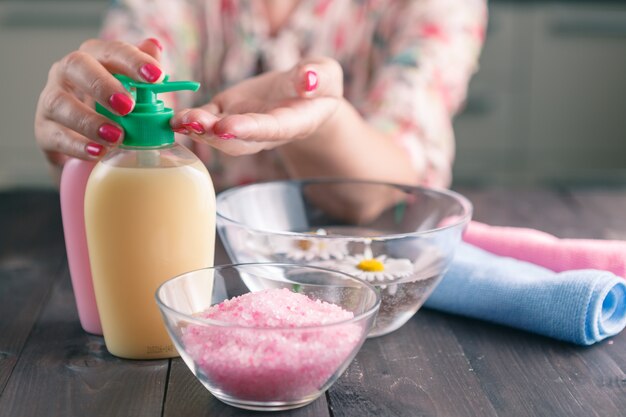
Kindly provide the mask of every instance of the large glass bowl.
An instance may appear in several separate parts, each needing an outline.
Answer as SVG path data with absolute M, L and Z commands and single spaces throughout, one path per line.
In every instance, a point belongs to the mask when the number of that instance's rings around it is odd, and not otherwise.
M 380 336 L 398 329 L 416 313 L 439 282 L 453 257 L 454 252 L 471 217 L 472 207 L 470 202 L 458 193 L 446 190 L 365 181 L 322 179 L 318 180 L 278 181 L 237 187 L 220 193 L 217 198 L 217 224 L 220 235 L 230 257 L 235 263 L 258 262 L 276 262 L 314 265 L 342 271 L 368 281 L 378 289 L 382 298 L 380 311 L 370 336 Z
M 167 329 L 179 353 L 192 372 L 213 395 L 225 403 L 238 407 L 256 410 L 282 410 L 303 406 L 313 401 L 332 385 L 348 366 L 362 345 L 373 323 L 380 304 L 380 298 L 375 288 L 367 283 L 341 272 L 291 264 L 247 264 L 222 266 L 193 271 L 169 280 L 160 286 L 156 293 L 156 298 Z M 246 293 L 285 288 L 292 292 L 303 294 L 313 300 L 331 303 L 342 308 L 344 317 L 339 321 L 319 311 L 312 325 L 276 327 L 244 325 L 204 318 L 200 314 L 213 305 Z M 288 314 L 287 309 L 268 305 L 272 320 L 279 320 L 281 314 Z M 237 315 L 261 314 L 257 310 L 234 309 Z M 278 304 L 280 299 L 265 296 L 265 302 Z M 229 308 L 223 304 L 213 309 Z

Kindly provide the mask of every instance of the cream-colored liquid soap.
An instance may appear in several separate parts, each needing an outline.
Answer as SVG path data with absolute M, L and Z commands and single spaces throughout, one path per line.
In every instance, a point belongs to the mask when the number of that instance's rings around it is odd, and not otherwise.
M 173 112 L 156 99 L 156 93 L 185 89 L 198 89 L 198 84 L 189 82 L 164 82 L 160 84 L 146 84 L 133 81 L 125 77 L 117 76 L 128 89 L 134 88 L 136 104 L 132 113 L 123 117 L 115 116 L 101 107 L 97 110 L 124 126 L 125 137 L 122 145 L 108 153 L 96 166 L 90 176 L 85 194 L 85 222 L 89 254 L 95 293 L 107 349 L 116 356 L 134 359 L 151 359 L 178 356 L 167 333 L 154 297 L 155 291 L 166 280 L 188 271 L 212 266 L 214 257 L 215 227 L 215 192 L 208 171 L 192 152 L 174 142 L 174 136 L 168 124 Z

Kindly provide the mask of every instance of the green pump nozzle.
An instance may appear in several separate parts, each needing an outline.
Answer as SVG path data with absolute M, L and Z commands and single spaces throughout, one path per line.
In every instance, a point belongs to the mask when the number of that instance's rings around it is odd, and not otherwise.
M 199 83 L 190 81 L 169 81 L 169 76 L 165 76 L 163 83 L 145 83 L 136 81 L 124 75 L 116 74 L 114 75 L 133 96 L 135 100 L 135 106 L 132 112 L 125 116 L 121 116 L 114 114 L 99 104 L 95 104 L 97 112 L 116 122 L 122 126 L 125 132 L 123 145 L 134 147 L 157 147 L 174 143 L 174 133 L 168 124 L 173 115 L 173 110 L 165 107 L 164 102 L 156 97 L 158 93 L 186 90 L 197 91 L 200 85 Z

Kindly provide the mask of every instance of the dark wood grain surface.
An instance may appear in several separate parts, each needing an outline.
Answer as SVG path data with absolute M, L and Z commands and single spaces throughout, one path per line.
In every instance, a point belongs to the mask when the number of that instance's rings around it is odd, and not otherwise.
M 426 310 L 421 311 L 397 332 L 367 341 L 342 378 L 323 396 L 308 407 L 272 415 L 297 416 L 626 416 L 626 332 L 587 349 L 500 326 Z M 102 338 L 84 333 L 78 321 L 66 262 L 57 194 L 50 191 L 16 191 L 0 193 L 0 417 L 61 416 L 208 416 L 215 417 L 268 415 L 235 409 L 216 400 L 192 375 L 182 360 L 132 361 L 118 359 L 107 353 Z M 475 219 L 490 224 L 535 227 L 561 237 L 626 239 L 626 189 L 545 190 L 460 189 L 475 204 Z M 215 258 L 219 264 L 229 262 L 221 246 Z

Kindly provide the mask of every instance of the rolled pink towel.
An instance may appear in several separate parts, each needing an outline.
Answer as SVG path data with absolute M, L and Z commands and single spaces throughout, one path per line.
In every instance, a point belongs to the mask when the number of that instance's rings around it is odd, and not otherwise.
M 561 239 L 547 233 L 528 228 L 490 226 L 482 223 L 471 221 L 463 237 L 464 241 L 497 255 L 509 257 L 539 265 L 556 272 L 583 269 L 595 269 L 609 271 L 621 277 L 626 277 L 626 242 L 613 240 L 573 239 Z

